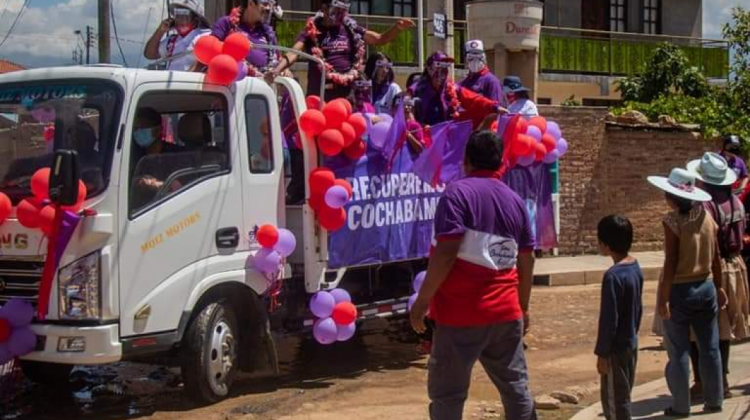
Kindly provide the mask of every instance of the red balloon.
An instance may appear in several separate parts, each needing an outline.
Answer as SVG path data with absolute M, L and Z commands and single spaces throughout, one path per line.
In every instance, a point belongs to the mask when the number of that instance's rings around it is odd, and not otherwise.
M 350 117 L 353 112 L 353 107 L 350 101 L 344 98 L 340 98 L 331 102 L 331 103 L 338 102 L 336 103 L 340 103 L 345 107 L 347 114 L 347 119 Z
M 532 150 L 533 145 L 534 147 L 535 140 L 527 135 L 519 134 L 517 138 L 512 145 L 512 152 L 517 156 L 524 156 L 528 155 Z
M 342 326 L 348 325 L 354 322 L 357 318 L 357 308 L 350 302 L 339 302 L 334 308 L 332 316 L 333 319 L 336 324 Z
M 323 112 L 326 118 L 327 124 L 327 128 L 332 129 L 338 129 L 343 122 L 347 121 L 348 117 L 347 111 L 345 107 L 341 101 L 333 101 L 325 106 Z
M 309 137 L 317 136 L 325 130 L 327 126 L 326 118 L 324 114 L 317 109 L 309 109 L 300 116 L 299 125 L 303 132 Z
M 16 216 L 20 224 L 25 227 L 31 229 L 39 228 L 40 222 L 40 214 L 42 207 L 39 201 L 35 198 L 28 198 L 21 201 L 16 208 Z
M 51 205 L 47 205 L 40 211 L 39 216 L 39 226 L 42 231 L 47 237 L 51 236 L 55 217 L 56 211 L 55 207 Z
M 5 222 L 12 211 L 12 203 L 9 197 L 5 194 L 0 192 L 0 226 Z
M 529 122 L 529 125 L 535 126 L 539 128 L 542 133 L 546 133 L 547 129 L 547 122 L 545 118 L 538 116 L 534 117 L 532 117 Z
M 6 319 L 2 318 L 0 318 L 0 344 L 8 341 L 10 337 L 11 333 L 11 327 L 9 323 Z
M 222 53 L 231 56 L 236 61 L 244 60 L 252 48 L 252 44 L 248 37 L 241 32 L 236 32 L 226 38 L 222 49 Z
M 318 213 L 319 224 L 326 230 L 333 232 L 343 228 L 346 223 L 346 211 L 342 208 L 338 209 L 334 209 L 327 206 L 323 206 Z
M 360 113 L 356 113 L 349 116 L 348 122 L 353 128 L 355 130 L 355 134 L 357 138 L 361 137 L 366 133 L 367 129 L 367 123 L 364 116 Z
M 311 172 L 309 179 L 309 183 L 311 194 L 311 196 L 318 196 L 322 197 L 329 188 L 334 185 L 335 180 L 335 176 L 331 170 L 327 168 L 317 168 Z
M 529 123 L 524 117 L 520 117 L 517 124 L 518 131 L 521 135 L 526 133 L 528 129 Z
M 66 211 L 71 211 L 76 213 L 80 211 L 83 207 L 87 196 L 87 188 L 83 181 L 79 181 L 79 189 L 76 204 L 71 206 L 62 206 L 62 209 Z
M 239 71 L 238 68 L 237 61 L 229 55 L 221 54 L 212 59 L 209 65 L 205 79 L 205 82 L 226 86 L 232 83 L 237 77 Z
M 344 139 L 344 148 L 351 146 L 357 138 L 355 130 L 347 121 L 341 124 L 340 130 Z
M 338 155 L 342 152 L 344 145 L 344 135 L 338 129 L 326 129 L 318 138 L 318 146 L 323 154 L 330 157 Z
M 197 60 L 201 63 L 207 65 L 217 56 L 221 54 L 223 49 L 223 44 L 219 39 L 209 34 L 208 36 L 204 36 L 198 39 L 193 50 Z
M 351 199 L 353 195 L 353 190 L 352 186 L 347 180 L 343 179 L 337 179 L 334 181 L 334 185 L 343 187 L 347 192 L 349 200 L 350 199 Z
M 358 161 L 366 152 L 366 146 L 365 142 L 358 138 L 353 144 L 345 149 L 344 153 L 350 160 L 354 161 Z
M 278 241 L 279 237 L 279 233 L 276 227 L 271 225 L 264 225 L 259 227 L 257 232 L 256 237 L 261 246 L 265 248 L 273 248 Z
M 31 179 L 31 189 L 34 196 L 41 200 L 46 200 L 49 196 L 49 182 L 50 178 L 51 170 L 50 168 L 42 168 L 35 172 Z
M 546 134 L 542 136 L 541 144 L 543 144 L 547 153 L 551 152 L 552 150 L 556 149 L 557 145 L 555 139 L 551 135 L 547 134 Z
M 310 206 L 314 211 L 318 212 L 325 207 L 325 200 L 323 195 L 319 194 L 313 194 L 308 201 L 308 202 Z
M 534 144 L 536 156 L 536 160 L 538 161 L 542 161 L 546 155 L 547 153 L 546 146 L 545 148 L 544 144 L 535 142 Z
M 321 100 L 319 96 L 313 95 L 311 95 L 306 98 L 306 103 L 308 110 L 313 109 L 320 110 Z

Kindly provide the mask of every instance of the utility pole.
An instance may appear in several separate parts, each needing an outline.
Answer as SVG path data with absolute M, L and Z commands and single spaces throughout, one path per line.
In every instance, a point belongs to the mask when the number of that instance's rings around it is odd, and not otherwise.
M 86 65 L 90 64 L 90 51 L 93 46 L 94 41 L 93 36 L 93 27 L 86 25 L 86 33 L 85 38 L 80 30 L 73 31 L 74 33 L 82 38 L 83 43 L 86 50 L 85 57 L 86 55 Z M 82 64 L 83 51 L 81 51 L 79 56 L 79 60 Z
M 110 0 L 98 0 L 98 31 L 99 63 L 111 63 L 110 44 Z

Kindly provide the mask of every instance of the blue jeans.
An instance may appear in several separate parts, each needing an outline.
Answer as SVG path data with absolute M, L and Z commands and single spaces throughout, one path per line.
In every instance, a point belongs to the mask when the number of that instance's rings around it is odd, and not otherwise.
M 723 403 L 723 380 L 721 359 L 719 347 L 718 314 L 717 292 L 712 280 L 698 282 L 672 285 L 670 300 L 671 319 L 664 321 L 666 342 L 669 359 L 665 373 L 668 385 L 673 398 L 672 409 L 679 413 L 689 413 L 691 407 L 689 386 L 690 372 L 690 327 L 695 333 L 700 354 L 700 368 L 705 404 L 709 407 L 721 407 Z

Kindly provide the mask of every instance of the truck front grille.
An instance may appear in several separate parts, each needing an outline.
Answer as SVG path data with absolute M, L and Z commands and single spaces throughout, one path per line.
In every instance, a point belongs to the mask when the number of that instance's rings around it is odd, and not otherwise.
M 10 260 L 0 259 L 0 306 L 5 305 L 10 299 L 19 298 L 25 300 L 30 303 L 36 308 L 39 295 L 39 289 L 44 265 L 44 261 L 36 259 L 34 260 Z

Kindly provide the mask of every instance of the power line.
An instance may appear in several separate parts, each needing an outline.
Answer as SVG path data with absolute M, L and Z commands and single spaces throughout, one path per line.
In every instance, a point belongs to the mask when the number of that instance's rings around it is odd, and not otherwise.
M 8 31 L 8 32 L 0 43 L 0 48 L 3 48 L 2 47 L 9 37 L 11 33 L 12 33 L 24 12 L 27 6 L 30 4 L 31 0 L 25 0 L 23 5 L 22 6 L 13 23 Z
M 114 33 L 114 39 L 115 39 L 122 59 L 125 67 L 129 67 L 119 39 L 118 34 L 115 15 L 115 0 L 110 5 L 110 14 L 112 22 Z

